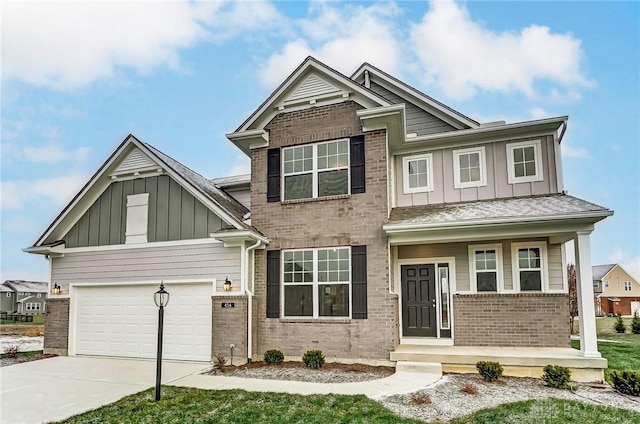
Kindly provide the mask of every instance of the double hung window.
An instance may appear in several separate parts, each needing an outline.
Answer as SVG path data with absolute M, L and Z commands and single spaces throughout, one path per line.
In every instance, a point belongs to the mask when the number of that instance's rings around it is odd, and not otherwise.
M 307 199 L 349 194 L 349 139 L 340 140 L 283 149 L 284 200 Z
M 313 318 L 338 317 L 346 318 L 350 317 L 351 260 L 350 248 L 346 247 L 341 248 L 313 249 L 283 251 L 284 317 L 309 317 Z
M 405 194 L 433 191 L 433 169 L 432 154 L 421 154 L 423 155 L 408 156 L 403 158 L 403 188 Z
M 470 271 L 472 280 L 472 288 L 477 292 L 491 292 L 496 293 L 500 291 L 502 274 L 502 248 L 500 244 L 491 244 L 493 245 L 469 246 Z
M 624 284 L 624 290 L 627 291 L 631 291 L 632 289 L 631 281 L 625 281 Z
M 534 242 L 530 243 L 512 244 L 512 256 L 514 280 L 520 291 L 535 291 L 539 292 L 547 290 L 546 283 L 547 279 L 546 258 L 546 244 Z

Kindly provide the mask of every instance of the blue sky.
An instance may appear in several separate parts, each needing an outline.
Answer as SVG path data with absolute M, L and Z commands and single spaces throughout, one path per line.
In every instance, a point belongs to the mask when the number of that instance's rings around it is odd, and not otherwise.
M 20 249 L 30 246 L 95 170 L 130 132 L 209 178 L 248 172 L 249 160 L 223 136 L 234 130 L 308 54 L 349 75 L 365 60 L 478 121 L 514 121 L 569 115 L 569 126 L 562 145 L 565 186 L 569 193 L 615 210 L 615 215 L 598 224 L 591 238 L 593 264 L 618 262 L 639 279 L 640 275 L 640 3 L 634 2 L 229 2 L 4 2 L 2 6 L 1 279 L 48 280 L 48 264 L 42 257 L 23 253 Z

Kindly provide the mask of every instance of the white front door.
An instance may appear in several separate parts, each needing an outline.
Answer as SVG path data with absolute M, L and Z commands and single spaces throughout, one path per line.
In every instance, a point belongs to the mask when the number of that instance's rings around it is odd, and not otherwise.
M 630 301 L 631 309 L 631 315 L 633 316 L 636 311 L 637 311 L 640 316 L 640 301 L 632 301 L 631 303 Z
M 153 293 L 158 290 L 158 285 L 104 285 L 78 286 L 73 289 L 73 311 L 75 342 L 72 352 L 76 354 L 142 358 L 155 358 L 157 350 L 158 310 L 153 299 Z M 163 358 L 179 360 L 210 361 L 211 357 L 212 320 L 211 309 L 212 283 L 195 283 L 191 284 L 167 284 L 166 289 L 170 294 L 170 301 L 165 309 L 164 320 Z

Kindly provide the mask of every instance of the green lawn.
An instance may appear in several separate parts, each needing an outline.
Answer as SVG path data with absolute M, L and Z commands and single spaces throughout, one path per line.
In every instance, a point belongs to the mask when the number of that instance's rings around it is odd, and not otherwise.
M 0 325 L 44 325 L 45 323 L 45 316 L 46 315 L 43 314 L 39 315 L 33 315 L 33 322 L 16 322 L 9 320 L 0 320 Z

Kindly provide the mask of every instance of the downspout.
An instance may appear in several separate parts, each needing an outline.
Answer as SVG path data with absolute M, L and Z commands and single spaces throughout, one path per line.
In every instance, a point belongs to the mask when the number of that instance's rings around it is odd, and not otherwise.
M 247 337 L 247 360 L 249 363 L 252 362 L 252 305 L 253 290 L 249 290 L 249 282 L 250 280 L 253 285 L 255 276 L 255 260 L 254 260 L 251 267 L 251 278 L 249 279 L 249 275 L 247 275 L 245 287 L 245 292 L 248 297 L 248 319 L 247 328 L 248 332 Z M 255 244 L 245 249 L 246 255 L 246 263 L 248 268 L 250 258 L 250 254 L 258 247 L 262 244 L 262 240 L 258 240 Z

